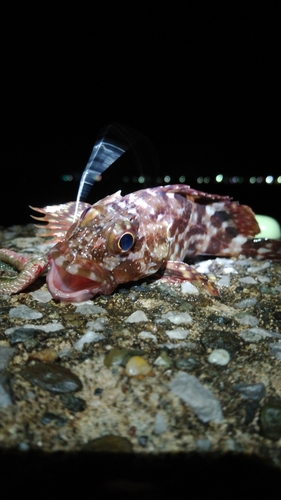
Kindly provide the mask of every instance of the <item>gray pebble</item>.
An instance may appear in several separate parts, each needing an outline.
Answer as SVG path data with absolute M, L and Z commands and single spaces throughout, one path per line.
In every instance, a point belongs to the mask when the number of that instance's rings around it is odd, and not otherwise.
M 220 422 L 223 420 L 223 415 L 220 402 L 213 394 L 213 393 L 203 386 L 197 378 L 184 372 L 179 372 L 171 381 L 169 384 L 169 389 L 182 400 L 190 406 L 197 416 L 202 422 L 207 422 L 211 421 Z
M 11 405 L 12 403 L 12 395 L 10 387 L 7 376 L 2 374 L 0 374 L 0 408 L 5 408 Z
M 258 318 L 252 315 L 243 313 L 239 313 L 239 314 L 235 316 L 235 319 L 241 324 L 252 326 L 257 326 L 259 322 Z
M 242 398 L 247 399 L 258 401 L 264 397 L 265 397 L 266 392 L 265 387 L 263 383 L 252 384 L 238 383 L 233 386 L 233 389 L 237 391 L 240 394 Z
M 24 342 L 26 341 L 34 338 L 36 330 L 35 329 L 25 328 L 18 328 L 11 334 L 10 339 L 10 344 L 13 345 L 18 344 L 16 343 Z
M 20 306 L 10 309 L 9 314 L 10 318 L 30 319 L 38 319 L 42 317 L 42 313 L 30 308 L 25 305 L 20 305 Z
M 253 307 L 257 302 L 257 299 L 255 298 L 248 298 L 246 299 L 245 299 L 235 303 L 234 306 L 239 308 L 244 309 L 249 307 Z
M 75 312 L 83 315 L 90 314 L 107 314 L 107 310 L 99 306 L 96 306 L 91 300 L 81 303 L 77 306 L 76 302 L 74 305 L 76 306 Z
M 13 356 L 14 355 L 15 349 L 8 346 L 0 346 L 0 371 L 2 371 L 7 368 L 7 367 Z

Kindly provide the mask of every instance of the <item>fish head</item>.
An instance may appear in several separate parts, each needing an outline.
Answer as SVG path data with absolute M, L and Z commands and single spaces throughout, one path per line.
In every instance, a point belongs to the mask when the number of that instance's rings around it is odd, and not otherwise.
M 155 246 L 154 242 L 155 234 L 145 231 L 145 220 L 140 220 L 135 210 L 130 211 L 126 207 L 121 209 L 118 203 L 110 204 L 99 202 L 83 212 L 79 220 L 72 225 L 68 231 L 64 240 L 56 244 L 49 252 L 50 269 L 47 278 L 48 288 L 55 299 L 68 302 L 80 302 L 100 294 L 109 295 L 118 285 L 139 279 L 157 271 L 163 262 L 161 251 L 157 253 L 151 251 Z

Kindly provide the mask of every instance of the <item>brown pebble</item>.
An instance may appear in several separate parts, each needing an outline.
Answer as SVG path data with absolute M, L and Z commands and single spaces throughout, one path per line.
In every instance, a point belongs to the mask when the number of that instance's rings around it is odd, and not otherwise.
M 83 447 L 83 451 L 106 452 L 116 452 L 120 453 L 124 452 L 131 453 L 133 449 L 131 442 L 125 437 L 108 434 L 99 438 L 94 439 L 90 441 L 85 445 Z
M 52 348 L 46 348 L 40 351 L 37 351 L 29 355 L 29 359 L 32 360 L 37 360 L 43 362 L 50 362 L 54 361 L 58 359 L 58 354 L 56 350 Z

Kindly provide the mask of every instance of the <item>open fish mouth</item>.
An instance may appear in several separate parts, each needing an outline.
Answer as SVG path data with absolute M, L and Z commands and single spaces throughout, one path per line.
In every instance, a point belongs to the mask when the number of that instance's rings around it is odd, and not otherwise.
M 101 270 L 99 266 L 93 264 L 89 270 L 76 263 L 71 263 L 65 260 L 62 256 L 56 257 L 50 259 L 50 269 L 46 279 L 48 288 L 53 297 L 57 300 L 68 302 L 79 302 L 87 300 L 100 293 L 107 293 L 107 284 L 100 272 Z M 92 269 L 95 268 L 96 272 Z

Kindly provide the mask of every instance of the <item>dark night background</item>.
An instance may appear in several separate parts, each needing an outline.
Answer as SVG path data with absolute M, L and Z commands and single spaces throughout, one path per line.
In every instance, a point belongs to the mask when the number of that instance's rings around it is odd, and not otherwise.
M 279 42 L 279 7 L 277 2 L 191 2 L 119 1 L 109 0 L 86 2 L 71 0 L 57 2 L 12 2 L 2 7 L 1 78 L 2 123 L 1 158 L 1 225 L 30 222 L 28 204 L 36 206 L 70 201 L 76 197 L 79 181 L 63 182 L 62 174 L 82 174 L 100 128 L 111 122 L 119 122 L 137 130 L 149 138 L 158 150 L 159 165 L 144 167 L 142 174 L 150 177 L 150 184 L 155 186 L 157 177 L 170 175 L 172 183 L 178 182 L 179 176 L 184 175 L 187 184 L 205 191 L 228 194 L 253 207 L 257 213 L 269 214 L 279 219 L 279 201 L 281 184 L 263 182 L 267 175 L 281 176 L 279 144 L 280 101 L 279 71 L 280 67 Z M 124 185 L 122 169 L 113 167 L 103 182 L 95 185 L 88 200 L 93 202 L 118 189 L 135 190 L 141 187 L 137 182 Z M 224 174 L 227 181 L 219 184 L 213 182 L 216 174 Z M 140 174 L 136 165 L 132 163 L 130 179 Z M 199 185 L 196 179 L 210 177 L 210 183 Z M 252 184 L 248 182 L 250 176 L 261 178 L 261 182 Z M 244 182 L 230 182 L 236 176 Z

